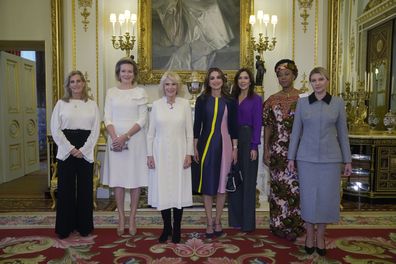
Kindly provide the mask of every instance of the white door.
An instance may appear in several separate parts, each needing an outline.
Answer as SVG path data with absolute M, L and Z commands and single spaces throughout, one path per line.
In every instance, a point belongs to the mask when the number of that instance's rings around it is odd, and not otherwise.
M 1 130 L 0 134 L 1 156 L 1 173 L 0 182 L 7 182 L 39 169 L 38 131 L 35 72 L 35 63 L 17 56 L 0 51 L 0 82 L 1 104 Z
M 20 64 L 21 72 L 21 100 L 23 107 L 23 113 L 24 135 L 23 139 L 24 159 L 24 174 L 26 174 L 39 170 L 39 147 L 38 124 L 37 98 L 36 91 L 36 75 L 35 62 L 26 59 L 20 58 L 21 62 Z

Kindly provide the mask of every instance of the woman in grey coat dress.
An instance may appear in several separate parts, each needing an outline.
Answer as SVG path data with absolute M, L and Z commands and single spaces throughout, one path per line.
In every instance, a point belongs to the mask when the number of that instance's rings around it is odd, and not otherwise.
M 295 171 L 295 159 L 297 163 L 300 187 L 300 195 L 301 215 L 304 220 L 307 234 L 305 244 L 306 253 L 311 254 L 315 251 L 322 256 L 326 254 L 325 243 L 325 234 L 326 224 L 339 221 L 340 189 L 341 163 L 344 163 L 344 175 L 349 176 L 352 170 L 350 149 L 346 119 L 345 106 L 342 99 L 326 92 L 329 82 L 329 76 L 326 70 L 320 66 L 312 70 L 309 76 L 309 80 L 314 91 L 311 95 L 299 99 L 297 105 L 289 147 L 288 156 L 288 167 L 290 171 Z

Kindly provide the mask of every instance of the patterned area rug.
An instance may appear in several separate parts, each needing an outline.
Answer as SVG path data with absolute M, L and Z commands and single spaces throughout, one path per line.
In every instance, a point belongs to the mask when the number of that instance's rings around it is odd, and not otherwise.
M 343 229 L 364 228 L 387 228 L 392 229 L 396 228 L 396 213 L 393 211 L 380 211 L 378 212 L 342 212 L 340 223 L 333 225 L 329 225 L 329 228 Z M 55 219 L 55 212 L 22 212 L 0 213 L 0 229 L 6 229 L 10 228 L 14 229 L 23 228 L 50 228 L 54 227 Z M 153 209 L 139 209 L 137 215 L 137 221 L 139 226 L 143 228 L 162 227 L 162 220 L 159 212 Z M 202 208 L 195 209 L 184 209 L 182 227 L 187 228 L 204 228 L 206 219 Z M 115 228 L 118 222 L 117 212 L 113 211 L 94 211 L 94 222 L 96 228 Z M 256 211 L 256 225 L 258 228 L 267 229 L 269 221 L 269 211 Z M 222 223 L 224 227 L 228 226 L 227 211 L 223 215 Z
M 293 242 L 285 241 L 271 235 L 267 229 L 259 229 L 252 233 L 242 233 L 235 230 L 226 229 L 223 235 L 214 239 L 206 239 L 202 229 L 183 229 L 182 240 L 180 244 L 168 243 L 158 244 L 158 237 L 161 231 L 160 229 L 139 229 L 137 234 L 132 237 L 128 235 L 118 237 L 114 229 L 99 228 L 95 230 L 93 235 L 86 237 L 81 237 L 77 234 L 71 235 L 68 239 L 60 240 L 54 236 L 52 229 L 0 229 L 0 263 L 126 263 L 250 263 L 254 264 L 265 263 L 376 263 L 392 264 L 396 259 L 396 230 L 382 229 L 328 229 L 326 244 L 327 254 L 324 258 L 317 254 L 307 255 L 304 251 L 304 236 Z

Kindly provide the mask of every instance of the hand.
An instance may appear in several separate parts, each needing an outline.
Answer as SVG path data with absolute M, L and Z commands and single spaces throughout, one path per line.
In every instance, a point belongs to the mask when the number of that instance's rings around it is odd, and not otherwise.
M 238 159 L 238 150 L 237 148 L 233 148 L 232 154 L 233 164 L 235 165 L 237 163 Z
M 79 158 L 83 158 L 83 155 L 81 151 L 75 148 L 73 148 L 70 152 L 70 154 L 74 157 Z
M 287 167 L 290 172 L 294 172 L 295 170 L 295 161 L 293 160 L 289 160 L 288 163 Z
M 155 162 L 153 156 L 147 156 L 147 165 L 149 169 L 155 169 Z
M 194 150 L 194 161 L 197 163 L 199 163 L 200 159 L 199 157 L 199 153 L 196 147 Z
M 190 155 L 186 155 L 185 160 L 184 158 L 183 168 L 186 169 L 190 167 L 191 165 L 191 157 Z
M 250 159 L 254 161 L 257 159 L 257 150 L 252 149 L 250 152 Z
M 351 163 L 346 163 L 344 167 L 344 176 L 350 176 L 352 173 L 352 167 Z
M 266 166 L 270 166 L 270 160 L 271 156 L 270 153 L 269 148 L 264 148 L 263 158 L 263 162 Z
M 125 143 L 128 139 L 126 135 L 124 133 L 123 135 L 112 138 L 112 145 L 113 151 L 122 151 L 123 147 L 124 147 Z

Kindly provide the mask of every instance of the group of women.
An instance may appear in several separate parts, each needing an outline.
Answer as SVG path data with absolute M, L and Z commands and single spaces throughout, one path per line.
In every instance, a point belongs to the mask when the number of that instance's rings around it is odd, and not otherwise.
M 222 214 L 226 199 L 226 180 L 232 164 L 238 163 L 243 176 L 243 182 L 234 193 L 228 193 L 228 226 L 247 232 L 255 231 L 256 186 L 261 129 L 264 124 L 264 163 L 269 166 L 271 176 L 269 201 L 270 205 L 270 230 L 275 235 L 292 241 L 306 232 L 305 250 L 309 255 L 315 251 L 322 256 L 326 253 L 324 236 L 326 224 L 339 221 L 339 182 L 341 163 L 345 163 L 344 175 L 351 174 L 349 142 L 343 100 L 326 92 L 329 80 L 326 69 L 314 68 L 309 77 L 314 93 L 304 98 L 292 84 L 299 72 L 293 60 L 283 59 L 274 66 L 281 91 L 271 96 L 263 103 L 261 97 L 254 93 L 254 80 L 252 72 L 245 67 L 236 72 L 231 92 L 227 84 L 226 75 L 218 68 L 211 68 L 207 71 L 202 94 L 197 98 L 193 118 L 189 101 L 180 97 L 182 83 L 179 74 L 169 71 L 162 76 L 159 89 L 162 97 L 154 102 L 148 119 L 147 107 L 148 97 L 144 89 L 136 85 L 138 71 L 136 63 L 127 57 L 116 63 L 115 72 L 118 85 L 107 90 L 104 111 L 104 121 L 108 136 L 102 183 L 114 189 L 119 219 L 116 234 L 123 235 L 127 225 L 129 234 L 133 236 L 137 232 L 136 215 L 141 187 L 148 186 L 148 204 L 162 212 L 163 230 L 158 242 L 165 243 L 170 237 L 173 244 L 181 241 L 181 222 L 184 207 L 193 206 L 192 193 L 202 193 L 206 216 L 205 237 L 210 238 L 223 235 Z M 92 203 L 92 177 L 93 152 L 99 133 L 100 114 L 97 106 L 88 96 L 85 78 L 79 71 L 72 71 L 65 80 L 65 97 L 58 101 L 54 109 L 51 122 L 51 131 L 58 148 L 57 154 L 59 175 L 56 232 L 60 238 L 67 238 L 74 230 L 87 237 L 93 230 Z M 126 225 L 124 201 L 126 188 L 130 190 L 130 214 Z M 216 209 L 214 217 L 211 212 L 214 200 Z

